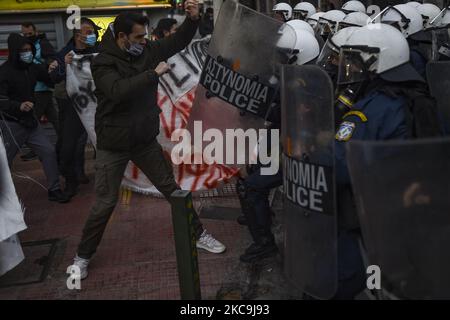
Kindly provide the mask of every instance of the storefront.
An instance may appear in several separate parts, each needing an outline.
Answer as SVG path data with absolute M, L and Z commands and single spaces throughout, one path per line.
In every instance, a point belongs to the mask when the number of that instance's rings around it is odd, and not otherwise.
M 72 36 L 72 31 L 67 28 L 66 22 L 73 12 L 68 10 L 69 5 L 77 5 L 81 10 L 81 15 L 92 18 L 100 27 L 106 27 L 120 11 L 129 10 L 138 10 L 144 12 L 150 19 L 151 27 L 156 24 L 159 19 L 168 15 L 170 11 L 172 1 L 168 0 L 82 0 L 76 1 L 72 0 L 0 0 L 0 64 L 7 58 L 7 39 L 10 33 L 15 32 L 21 32 L 21 24 L 24 22 L 31 22 L 35 24 L 39 32 L 44 33 L 57 50 L 61 49 Z

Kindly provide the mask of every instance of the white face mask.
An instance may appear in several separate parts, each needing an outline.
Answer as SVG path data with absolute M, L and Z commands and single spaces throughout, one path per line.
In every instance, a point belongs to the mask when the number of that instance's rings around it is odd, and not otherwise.
M 30 51 L 26 51 L 28 52 L 24 52 L 20 53 L 20 60 L 25 63 L 29 64 L 32 63 L 34 57 L 32 52 Z
M 144 49 L 144 45 L 143 45 L 139 43 L 132 43 L 132 42 L 128 40 L 130 47 L 125 49 L 129 54 L 136 57 L 136 56 L 140 56 L 143 53 Z

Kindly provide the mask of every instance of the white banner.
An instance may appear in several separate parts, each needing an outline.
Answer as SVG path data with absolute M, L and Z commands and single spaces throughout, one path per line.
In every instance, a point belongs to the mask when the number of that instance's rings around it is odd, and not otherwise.
M 5 240 L 0 242 L 0 276 L 1 276 L 15 267 L 24 260 L 24 255 L 18 236 L 15 234 Z
M 2 138 L 0 137 L 0 241 L 6 240 L 15 234 L 27 228 L 27 227 L 24 221 L 24 212 L 15 190 L 8 163 L 6 152 Z
M 90 67 L 92 59 L 94 58 L 96 54 L 90 55 L 74 55 L 73 62 L 71 65 L 67 65 L 66 72 L 66 88 L 68 95 L 72 101 L 73 106 L 75 107 L 80 118 L 88 134 L 89 139 L 95 148 L 96 146 L 95 119 L 95 114 L 97 105 L 97 101 L 94 94 L 95 86 Z
M 24 259 L 23 252 L 18 239 L 17 233 L 27 228 L 24 219 L 24 210 L 22 207 L 15 190 L 8 164 L 6 152 L 1 135 L 0 137 L 0 276 L 16 266 L 18 264 Z
M 202 39 L 193 41 L 186 49 L 172 57 L 167 62 L 171 67 L 171 71 L 161 76 L 158 91 L 158 105 L 162 111 L 160 115 L 160 134 L 157 138 L 169 160 L 174 143 L 170 139 L 172 134 L 176 129 L 185 128 L 191 111 L 195 95 L 196 87 L 199 81 L 210 37 Z M 92 55 L 83 56 L 75 55 L 73 62 L 67 69 L 67 80 L 66 84 L 68 93 L 74 102 L 81 120 L 87 131 L 91 141 L 95 145 L 96 140 L 94 127 L 95 117 L 96 99 L 94 95 L 95 86 L 90 69 L 90 63 L 93 57 Z M 175 178 L 182 189 L 193 191 L 215 188 L 220 184 L 227 181 L 236 174 L 237 169 L 232 169 L 226 166 L 214 164 L 215 165 L 186 165 L 174 166 Z M 131 161 L 127 166 L 122 184 L 124 187 L 136 192 L 146 194 L 161 195 L 147 178 Z

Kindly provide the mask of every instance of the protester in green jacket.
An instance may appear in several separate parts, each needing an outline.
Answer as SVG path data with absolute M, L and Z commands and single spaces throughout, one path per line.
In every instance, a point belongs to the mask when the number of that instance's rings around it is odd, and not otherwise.
M 87 266 L 99 244 L 106 226 L 117 202 L 120 184 L 127 164 L 130 160 L 136 164 L 163 195 L 170 201 L 172 192 L 180 188 L 175 181 L 171 165 L 164 156 L 162 148 L 156 139 L 159 132 L 159 116 L 160 110 L 157 104 L 157 89 L 159 77 L 168 71 L 170 67 L 165 61 L 188 45 L 196 33 L 199 17 L 197 0 L 185 1 L 186 19 L 175 34 L 161 40 L 151 42 L 146 39 L 147 34 L 148 18 L 138 13 L 123 13 L 119 15 L 104 36 L 99 48 L 99 54 L 93 61 L 91 68 L 96 87 L 95 94 L 98 104 L 96 116 L 97 149 L 95 186 L 96 192 L 96 202 L 92 209 L 83 231 L 83 235 L 73 265 L 79 268 L 81 279 L 87 278 Z M 195 212 L 192 222 L 197 236 L 197 247 L 216 253 L 224 252 L 226 247 L 205 231 Z

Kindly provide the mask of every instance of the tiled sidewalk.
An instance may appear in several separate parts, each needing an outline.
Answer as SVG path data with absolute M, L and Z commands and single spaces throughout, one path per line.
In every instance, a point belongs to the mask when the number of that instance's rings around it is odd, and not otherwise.
M 69 204 L 58 204 L 47 201 L 47 191 L 31 181 L 14 177 L 16 188 L 20 198 L 26 207 L 25 219 L 29 228 L 20 234 L 21 242 L 60 238 L 48 277 L 42 283 L 4 288 L 0 288 L 0 299 L 179 299 L 179 292 L 173 232 L 169 204 L 164 200 L 133 193 L 129 203 L 120 202 L 115 211 L 96 255 L 91 263 L 89 277 L 83 281 L 81 291 L 67 289 L 66 284 L 67 277 L 66 268 L 71 262 L 81 235 L 82 228 L 94 200 L 93 183 L 94 178 L 93 160 L 87 160 L 88 174 L 91 181 L 88 185 L 82 185 L 80 193 Z M 204 227 L 227 246 L 227 250 L 224 254 L 218 255 L 200 251 L 199 258 L 201 286 L 203 299 L 214 299 L 224 280 L 236 262 L 248 241 L 247 230 L 232 220 L 208 220 L 203 220 Z M 26 174 L 45 186 L 45 181 L 40 164 L 37 160 L 25 163 L 17 157 L 15 164 L 15 170 Z M 214 205 L 239 206 L 236 198 L 232 197 L 214 198 Z M 208 202 L 202 199 L 202 204 Z

